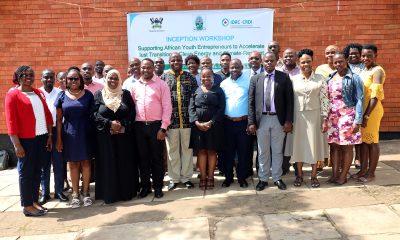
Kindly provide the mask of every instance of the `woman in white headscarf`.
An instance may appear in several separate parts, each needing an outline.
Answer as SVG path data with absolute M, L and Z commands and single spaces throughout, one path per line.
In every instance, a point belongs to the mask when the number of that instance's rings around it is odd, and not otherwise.
M 133 136 L 133 124 L 135 117 L 135 107 L 130 92 L 122 89 L 122 84 L 120 74 L 116 69 L 109 71 L 106 76 L 104 89 L 96 92 L 94 96 L 95 100 L 93 111 L 93 116 L 97 130 L 98 158 L 96 164 L 96 199 L 103 199 L 107 204 L 119 201 L 126 201 L 131 199 L 136 196 L 137 192 L 138 184 L 137 163 L 135 158 Z

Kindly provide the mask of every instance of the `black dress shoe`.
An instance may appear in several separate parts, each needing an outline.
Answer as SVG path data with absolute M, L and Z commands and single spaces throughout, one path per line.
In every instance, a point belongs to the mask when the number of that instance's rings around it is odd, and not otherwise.
M 39 200 L 39 204 L 42 205 L 46 204 L 51 198 L 49 194 L 44 194 L 46 195 L 42 195 Z
M 154 191 L 154 197 L 157 198 L 162 198 L 164 195 L 161 188 L 155 188 Z
M 235 182 L 232 180 L 234 179 L 225 179 L 222 184 L 221 186 L 224 188 L 230 187 L 231 183 Z
M 248 186 L 248 184 L 246 180 L 244 179 L 240 179 L 242 180 L 238 180 L 238 182 L 241 188 L 247 188 Z
M 47 212 L 43 210 L 38 210 L 35 212 L 30 212 L 24 209 L 23 210 L 23 214 L 27 217 L 37 217 L 45 215 Z
M 265 187 L 269 186 L 268 185 L 268 182 L 265 182 L 260 180 L 257 185 L 256 187 L 256 191 L 261 191 L 265 189 Z
M 177 186 L 177 183 L 171 182 L 170 183 L 168 186 L 168 191 L 174 190 Z
M 281 180 L 277 180 L 279 181 L 274 182 L 275 187 L 276 186 L 281 190 L 286 190 L 286 188 L 287 188 L 285 183 Z
M 68 197 L 66 196 L 62 193 L 56 193 L 54 196 L 55 199 L 59 199 L 60 202 L 65 202 L 69 201 Z
M 194 184 L 190 181 L 188 181 L 183 184 L 187 187 L 186 188 L 190 189 L 194 188 Z
M 149 194 L 153 191 L 152 190 L 148 188 L 142 188 L 139 194 L 139 198 L 144 198 Z

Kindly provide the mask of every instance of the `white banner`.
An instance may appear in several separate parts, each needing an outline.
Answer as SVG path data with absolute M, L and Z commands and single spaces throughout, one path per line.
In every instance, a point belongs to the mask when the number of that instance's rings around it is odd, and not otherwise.
M 212 58 L 215 70 L 219 68 L 219 59 L 222 52 L 227 51 L 231 53 L 232 57 L 241 59 L 243 63 L 247 63 L 248 55 L 255 50 L 264 53 L 267 43 L 272 40 L 273 28 L 273 9 L 263 9 L 208 10 L 200 11 L 182 11 L 131 13 L 127 15 L 128 42 L 129 60 L 133 57 L 138 57 L 142 59 L 147 57 L 153 59 L 158 57 L 162 57 L 168 65 L 169 55 L 173 52 L 180 52 L 184 60 L 189 54 L 194 54 L 200 57 L 208 56 Z

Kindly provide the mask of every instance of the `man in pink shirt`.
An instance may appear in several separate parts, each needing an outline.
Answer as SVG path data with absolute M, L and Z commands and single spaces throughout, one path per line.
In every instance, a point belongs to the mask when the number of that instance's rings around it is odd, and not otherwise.
M 103 89 L 103 85 L 94 81 L 93 82 L 94 69 L 93 65 L 89 63 L 83 63 L 81 67 L 81 73 L 83 77 L 84 81 L 84 88 L 88 90 L 93 94 L 99 90 L 101 90 Z
M 154 74 L 154 61 L 148 58 L 144 58 L 141 63 L 141 78 L 133 84 L 131 91 L 133 99 L 135 103 L 136 117 L 135 132 L 140 162 L 140 176 L 142 188 L 138 197 L 145 198 L 151 191 L 150 175 L 152 176 L 154 192 L 154 195 L 157 199 L 163 197 L 163 180 L 165 172 L 162 153 L 167 129 L 170 124 L 172 111 L 171 96 L 170 90 L 167 84 Z

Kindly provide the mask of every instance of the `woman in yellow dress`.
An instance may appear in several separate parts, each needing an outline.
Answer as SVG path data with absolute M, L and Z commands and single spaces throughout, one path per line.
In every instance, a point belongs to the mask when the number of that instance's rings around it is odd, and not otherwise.
M 365 65 L 365 69 L 361 72 L 360 76 L 364 84 L 364 111 L 362 127 L 361 163 L 361 169 L 357 174 L 353 175 L 353 178 L 358 178 L 358 182 L 363 183 L 373 180 L 375 176 L 375 172 L 378 162 L 380 153 L 379 144 L 379 131 L 380 123 L 384 113 L 382 102 L 384 95 L 383 83 L 384 84 L 386 75 L 384 69 L 375 63 L 377 56 L 377 48 L 374 44 L 363 45 L 361 56 L 362 61 Z

